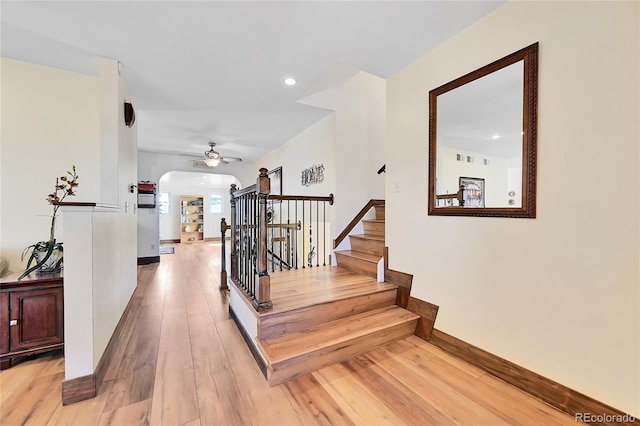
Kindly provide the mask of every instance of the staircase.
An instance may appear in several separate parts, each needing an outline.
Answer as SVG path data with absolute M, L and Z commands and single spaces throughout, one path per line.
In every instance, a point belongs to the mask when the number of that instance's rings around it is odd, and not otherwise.
M 385 212 L 384 205 L 375 205 L 375 219 L 371 220 L 362 220 L 364 230 L 364 234 L 349 235 L 351 250 L 335 251 L 336 261 L 338 265 L 346 268 L 355 272 L 376 278 L 378 263 L 383 256 L 385 244 Z
M 266 362 L 266 376 L 271 387 L 299 376 L 351 358 L 357 355 L 414 334 L 418 316 L 395 305 L 397 285 L 376 281 L 377 262 L 383 255 L 384 243 L 384 206 L 376 206 L 376 220 L 364 220 L 365 234 L 350 236 L 352 249 L 336 253 L 339 267 L 326 267 L 282 272 L 271 275 L 274 309 L 260 314 L 258 324 L 258 349 Z

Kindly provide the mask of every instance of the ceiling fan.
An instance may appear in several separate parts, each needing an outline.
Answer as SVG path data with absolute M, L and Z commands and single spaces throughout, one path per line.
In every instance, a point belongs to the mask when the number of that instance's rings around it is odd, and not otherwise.
M 213 149 L 217 143 L 213 142 L 209 142 L 208 144 L 210 148 L 208 151 L 205 151 L 201 161 L 203 161 L 207 166 L 212 168 L 217 166 L 221 163 L 228 164 L 229 162 L 242 161 L 242 158 L 232 157 L 221 157 L 219 153 Z M 188 156 L 201 157 L 189 154 L 182 154 Z

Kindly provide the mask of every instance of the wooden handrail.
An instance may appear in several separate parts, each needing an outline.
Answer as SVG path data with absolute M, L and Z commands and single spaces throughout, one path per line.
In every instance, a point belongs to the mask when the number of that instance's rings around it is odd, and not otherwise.
M 329 196 L 315 196 L 293 195 L 269 195 L 269 200 L 285 200 L 283 201 L 289 200 L 312 201 L 324 201 L 329 202 L 330 205 L 333 205 L 334 199 L 334 195 L 330 194 Z
M 386 200 L 371 199 L 361 210 L 358 214 L 337 237 L 334 242 L 334 249 L 346 238 L 353 229 L 362 219 L 367 212 L 373 207 L 377 205 L 384 205 Z
M 243 195 L 250 193 L 255 193 L 257 188 L 255 183 L 252 185 L 247 187 L 233 192 L 231 192 L 231 198 L 237 198 Z
M 333 193 L 328 196 L 316 196 L 294 195 L 273 195 L 269 194 L 268 199 L 273 200 L 288 201 L 286 200 L 317 201 L 325 201 L 330 203 L 330 205 L 333 205 L 334 199 Z M 231 193 L 231 198 L 237 198 L 243 195 L 256 192 L 256 186 L 255 184 L 240 190 Z

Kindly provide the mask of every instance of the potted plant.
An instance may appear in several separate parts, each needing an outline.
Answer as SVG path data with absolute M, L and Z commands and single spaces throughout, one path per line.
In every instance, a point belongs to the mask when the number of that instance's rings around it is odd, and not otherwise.
M 63 248 L 62 243 L 57 243 L 55 237 L 55 227 L 58 210 L 62 201 L 68 196 L 74 196 L 78 183 L 78 176 L 74 165 L 71 171 L 67 171 L 67 175 L 56 178 L 54 191 L 45 198 L 49 204 L 53 206 L 53 212 L 51 220 L 50 233 L 48 241 L 41 241 L 29 246 L 23 251 L 21 259 L 22 261 L 28 254 L 29 258 L 24 273 L 17 279 L 20 280 L 34 271 L 38 274 L 47 273 L 57 273 L 61 271 L 63 264 Z

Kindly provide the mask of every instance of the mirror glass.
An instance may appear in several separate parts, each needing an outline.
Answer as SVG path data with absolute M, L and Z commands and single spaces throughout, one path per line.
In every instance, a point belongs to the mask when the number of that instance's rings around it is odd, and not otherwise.
M 535 217 L 537 50 L 535 44 L 457 79 L 430 92 L 429 181 L 429 215 L 501 216 L 506 217 Z

